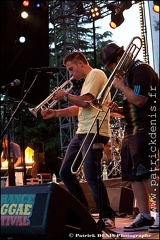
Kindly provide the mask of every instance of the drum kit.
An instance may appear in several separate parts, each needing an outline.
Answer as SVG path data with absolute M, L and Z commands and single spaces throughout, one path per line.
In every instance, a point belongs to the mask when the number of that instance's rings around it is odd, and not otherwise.
M 102 167 L 102 171 L 103 173 L 103 168 L 107 169 L 107 177 L 109 178 L 120 177 L 121 175 L 121 153 L 120 155 L 122 144 L 122 140 L 124 136 L 124 127 L 123 116 L 119 114 L 112 114 L 112 123 L 110 129 L 111 136 L 109 141 L 104 148 L 103 155 L 101 162 Z
M 111 135 L 110 139 L 106 145 L 105 146 L 103 151 L 103 155 L 101 160 L 101 164 L 102 180 L 103 178 L 103 170 L 104 168 L 107 172 L 107 178 L 112 178 L 121 177 L 121 153 L 120 155 L 122 144 L 122 140 L 124 136 L 124 126 L 125 128 L 124 118 L 122 115 L 118 114 L 112 114 L 110 130 Z M 81 182 L 85 181 L 85 177 L 83 167 L 82 165 L 81 170 L 77 175 L 78 180 Z

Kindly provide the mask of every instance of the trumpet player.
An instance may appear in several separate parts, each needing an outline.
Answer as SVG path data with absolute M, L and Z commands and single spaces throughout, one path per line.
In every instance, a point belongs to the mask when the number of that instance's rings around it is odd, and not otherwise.
M 116 76 L 116 72 L 113 81 L 113 85 L 115 88 L 120 90 L 123 95 L 123 107 L 119 107 L 115 102 L 110 102 L 106 101 L 106 104 L 113 112 L 125 115 L 126 124 L 124 136 L 122 141 L 121 158 L 122 181 L 130 181 L 134 195 L 138 205 L 139 213 L 134 220 L 129 226 L 125 226 L 123 230 L 127 232 L 146 230 L 150 232 L 157 232 L 160 230 L 159 223 L 159 177 L 155 170 L 156 164 L 158 158 L 159 138 L 158 134 L 159 120 L 159 96 L 158 75 L 149 65 L 139 60 L 135 60 L 127 67 L 125 76 L 121 75 L 119 71 Z M 104 64 L 105 68 L 112 72 L 115 69 L 117 64 L 120 60 L 124 52 L 123 47 L 120 47 L 113 42 L 102 49 L 101 54 L 101 58 Z M 157 212 L 154 220 L 150 213 L 150 207 L 149 196 L 156 198 L 156 202 Z
M 60 88 L 53 96 L 53 100 L 64 101 L 69 101 L 72 105 L 68 107 L 63 109 L 53 110 L 54 109 L 42 110 L 41 113 L 44 119 L 49 119 L 55 117 L 63 117 L 78 116 L 78 127 L 76 133 L 69 143 L 62 165 L 60 171 L 60 177 L 64 184 L 67 190 L 72 194 L 88 209 L 88 204 L 81 186 L 75 174 L 72 174 L 71 167 L 76 156 L 86 135 L 89 131 L 97 112 L 95 108 L 91 107 L 88 101 L 92 101 L 96 97 L 103 87 L 107 80 L 105 73 L 101 70 L 97 69 L 93 69 L 89 64 L 84 54 L 78 51 L 74 51 L 65 57 L 64 56 L 63 63 L 69 72 L 70 76 L 74 76 L 75 80 L 85 79 L 79 96 L 67 93 Z M 97 174 L 97 169 L 96 164 L 95 153 L 91 146 L 89 150 L 84 162 L 83 167 L 86 181 L 87 181 L 90 188 L 97 207 L 98 212 L 100 210 L 100 206 L 98 193 Z M 102 198 L 101 206 L 102 212 L 102 217 L 104 221 L 105 227 L 110 229 L 115 227 L 115 215 L 113 210 L 108 203 L 108 197 L 106 189 L 102 179 L 100 183 Z M 110 121 L 110 117 L 109 113 L 100 129 L 99 136 L 99 142 L 106 145 L 110 137 L 110 132 L 109 127 Z M 88 149 L 94 134 L 96 133 L 97 129 L 96 123 L 95 123 L 82 149 L 81 153 L 82 159 Z M 99 117 L 100 121 L 103 116 L 104 116 L 103 112 Z M 97 142 L 96 137 L 93 144 Z M 110 97 L 109 95 L 108 100 L 109 102 Z

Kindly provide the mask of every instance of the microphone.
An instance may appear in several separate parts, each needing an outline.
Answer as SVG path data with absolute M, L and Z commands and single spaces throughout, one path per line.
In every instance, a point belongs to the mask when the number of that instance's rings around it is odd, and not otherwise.
M 59 68 L 55 67 L 39 67 L 37 68 L 30 68 L 31 71 L 43 72 L 50 73 L 58 73 L 59 72 Z
M 19 79 L 15 79 L 14 81 L 3 86 L 0 88 L 4 90 L 14 86 L 18 86 L 20 84 L 20 80 Z

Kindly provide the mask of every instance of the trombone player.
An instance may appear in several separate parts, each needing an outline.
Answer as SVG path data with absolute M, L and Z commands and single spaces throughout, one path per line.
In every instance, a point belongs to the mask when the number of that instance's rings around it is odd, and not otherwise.
M 93 100 L 98 94 L 101 90 L 104 85 L 107 81 L 107 77 L 103 71 L 98 69 L 93 69 L 89 64 L 84 54 L 78 51 L 74 51 L 65 57 L 64 56 L 63 63 L 69 72 L 70 76 L 74 76 L 74 79 L 78 80 L 85 79 L 81 90 L 81 94 L 78 96 L 68 93 L 66 93 L 63 89 L 59 89 L 53 96 L 53 100 L 64 101 L 68 101 L 73 105 L 63 109 L 54 110 L 50 109 L 46 110 L 42 109 L 41 112 L 43 119 L 49 119 L 55 117 L 65 117 L 78 116 L 78 127 L 74 136 L 71 140 L 68 146 L 60 171 L 60 177 L 64 184 L 67 190 L 72 194 L 88 209 L 88 204 L 81 186 L 75 174 L 72 174 L 71 169 L 73 163 L 81 146 L 84 139 L 90 128 L 97 113 L 97 109 L 91 107 L 88 102 Z M 91 147 L 89 150 L 87 155 L 83 164 L 85 178 L 91 190 L 98 212 L 100 209 L 100 205 L 101 203 L 102 217 L 106 228 L 110 229 L 115 227 L 115 215 L 113 209 L 109 206 L 108 202 L 108 197 L 106 189 L 104 184 L 102 180 L 100 180 L 101 194 L 101 198 L 102 200 L 100 204 L 99 202 L 97 178 L 97 169 L 94 149 Z M 108 114 L 105 119 L 99 131 L 99 142 L 106 145 L 110 137 L 110 115 Z M 97 127 L 95 123 L 84 144 L 82 148 L 81 155 L 82 159 L 88 149 L 93 136 L 97 131 Z M 104 115 L 103 111 L 99 116 L 100 121 Z M 110 94 L 108 97 L 108 102 L 110 99 Z M 97 141 L 96 137 L 93 143 Z M 109 108 L 105 106 L 105 110 Z
M 106 105 L 110 108 L 112 112 L 122 114 L 125 116 L 126 124 L 124 136 L 122 141 L 121 158 L 122 181 L 130 181 L 131 183 L 133 192 L 139 208 L 139 213 L 134 220 L 129 226 L 125 226 L 123 230 L 127 232 L 146 230 L 150 232 L 157 232 L 160 230 L 159 223 L 159 175 L 156 176 L 155 168 L 158 157 L 159 139 L 158 132 L 159 122 L 159 86 L 157 73 L 147 64 L 141 61 L 137 60 L 132 61 L 132 58 L 129 65 L 125 67 L 126 74 L 124 75 L 119 72 L 115 73 L 113 80 L 113 86 L 121 91 L 123 95 L 123 107 L 119 107 L 115 102 L 110 102 L 106 101 Z M 120 47 L 113 42 L 102 49 L 101 54 L 101 58 L 105 68 L 113 72 L 124 53 L 123 47 Z M 156 201 L 157 211 L 155 219 L 150 215 L 150 207 L 149 196 L 156 196 Z

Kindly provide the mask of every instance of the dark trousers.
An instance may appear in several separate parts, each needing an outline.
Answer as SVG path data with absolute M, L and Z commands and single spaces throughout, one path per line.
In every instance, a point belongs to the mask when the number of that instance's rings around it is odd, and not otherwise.
M 76 157 L 80 147 L 86 135 L 84 134 L 76 134 L 70 142 L 65 155 L 60 171 L 60 177 L 64 184 L 67 190 L 72 194 L 87 208 L 88 206 L 84 193 L 80 184 L 78 180 L 77 179 L 76 175 L 71 173 L 71 167 L 75 158 Z M 99 205 L 100 207 L 99 199 L 98 182 L 97 175 L 96 154 L 95 150 L 93 150 L 91 146 L 90 150 L 89 146 L 94 134 L 90 133 L 88 136 L 86 141 L 82 149 L 81 154 L 78 159 L 77 163 L 80 161 L 86 152 L 89 149 L 88 154 L 87 155 L 83 164 L 83 168 L 85 176 L 86 181 L 87 181 L 90 188 L 97 207 L 98 212 L 99 210 Z M 101 198 L 101 204 L 102 216 L 103 218 L 112 217 L 114 216 L 114 212 L 110 206 L 109 207 L 109 202 L 107 192 L 104 184 L 102 180 L 100 180 Z M 99 136 L 99 142 L 104 144 L 104 145 L 108 142 L 109 138 L 103 136 Z M 96 143 L 97 139 L 95 137 L 94 143 Z M 99 161 L 102 159 L 98 159 Z

